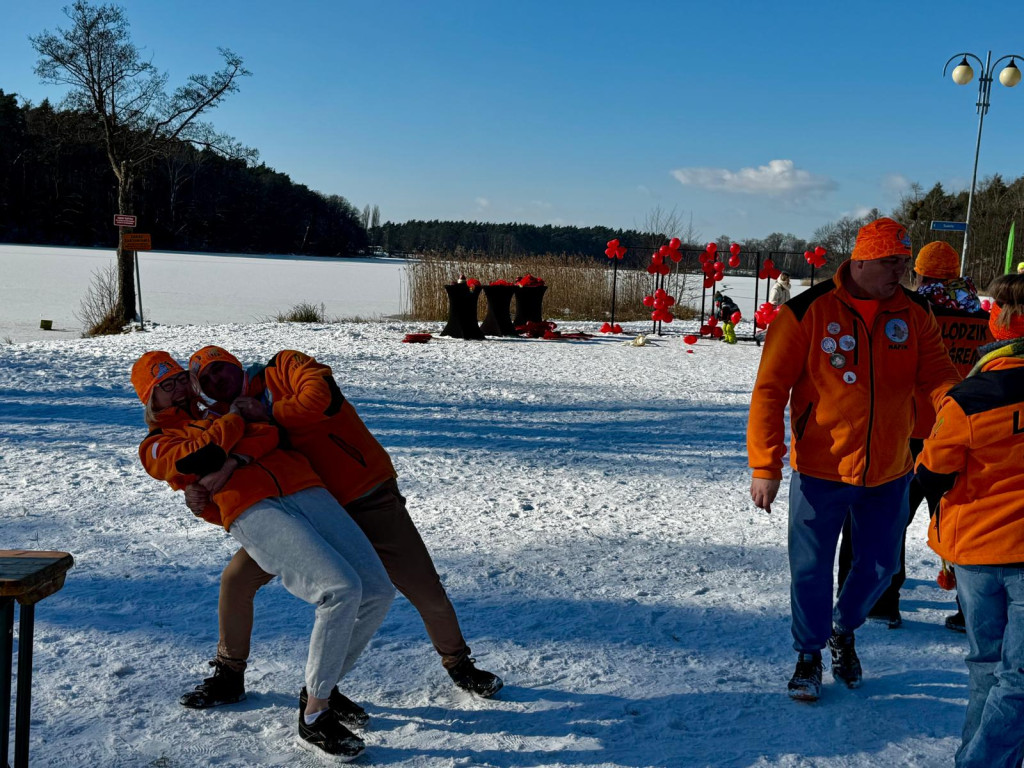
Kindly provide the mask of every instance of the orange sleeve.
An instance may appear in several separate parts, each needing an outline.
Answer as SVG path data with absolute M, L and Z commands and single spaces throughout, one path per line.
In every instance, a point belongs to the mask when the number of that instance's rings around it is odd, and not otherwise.
M 946 475 L 957 473 L 965 469 L 972 436 L 969 420 L 960 406 L 951 398 L 945 398 L 937 413 L 935 423 L 930 436 L 924 440 L 923 447 L 915 465 L 918 470 L 924 468 L 935 474 Z
M 266 376 L 280 376 L 286 384 L 289 394 L 273 402 L 273 419 L 285 429 L 305 427 L 320 421 L 331 415 L 332 406 L 336 404 L 340 408 L 341 393 L 334 381 L 331 368 L 300 352 L 285 349 L 276 356 L 276 371 L 266 371 Z
M 941 331 L 933 313 L 922 309 L 925 316 L 920 326 L 918 343 L 919 349 L 917 366 L 916 387 L 931 399 L 933 406 L 937 412 L 949 390 L 963 379 L 950 359 L 948 350 L 942 340 Z
M 229 414 L 212 422 L 206 427 L 184 425 L 166 430 L 154 430 L 141 444 L 139 450 L 140 459 L 148 474 L 157 479 L 167 481 L 175 490 L 179 490 L 198 477 L 220 468 L 227 456 L 244 434 L 246 424 L 240 416 Z
M 278 447 L 279 443 L 279 431 L 276 425 L 255 422 L 246 424 L 244 436 L 234 445 L 230 452 L 258 459 Z
M 753 471 L 753 478 L 781 479 L 783 458 L 786 451 L 784 414 L 793 388 L 803 372 L 809 344 L 808 336 L 790 308 L 784 304 L 768 330 L 752 395 L 747 431 L 748 462 Z

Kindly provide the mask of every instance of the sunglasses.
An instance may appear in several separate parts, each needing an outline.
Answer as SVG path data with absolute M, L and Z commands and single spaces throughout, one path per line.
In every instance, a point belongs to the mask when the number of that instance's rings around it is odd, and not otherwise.
M 172 377 L 164 379 L 158 383 L 159 388 L 166 393 L 170 393 L 180 386 L 187 386 L 189 379 L 189 374 L 183 371 Z

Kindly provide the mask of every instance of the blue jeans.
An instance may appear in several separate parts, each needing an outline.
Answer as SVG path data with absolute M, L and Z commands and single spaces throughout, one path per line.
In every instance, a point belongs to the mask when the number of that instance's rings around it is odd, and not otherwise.
M 792 630 L 795 651 L 807 653 L 819 652 L 826 644 L 834 625 L 842 632 L 853 632 L 864 623 L 867 613 L 887 587 L 900 566 L 900 552 L 909 512 L 908 493 L 911 474 L 876 487 L 865 487 L 816 478 L 794 472 L 790 482 L 788 544 L 791 579 Z M 849 575 L 833 608 L 833 570 L 838 540 L 848 514 L 851 519 L 851 538 L 853 558 Z
M 1012 768 L 1019 765 L 1024 743 L 1024 567 L 957 565 L 955 566 L 958 595 L 963 609 L 970 649 L 966 661 L 970 676 L 970 692 L 961 745 L 956 754 L 956 768 Z

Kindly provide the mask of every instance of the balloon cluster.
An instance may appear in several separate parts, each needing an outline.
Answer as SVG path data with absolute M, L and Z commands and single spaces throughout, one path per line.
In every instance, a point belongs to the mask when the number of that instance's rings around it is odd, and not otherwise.
M 606 322 L 600 327 L 600 333 L 607 333 L 620 334 L 624 332 L 620 324 L 617 323 L 613 324 Z
M 775 319 L 779 312 L 779 308 L 769 302 L 763 302 L 755 312 L 755 326 L 759 328 L 767 328 L 770 323 Z
M 758 275 L 759 279 L 765 279 L 770 278 L 776 281 L 782 273 L 780 269 L 776 266 L 771 258 L 767 258 L 763 263 Z
M 712 288 L 716 282 L 721 281 L 724 277 L 724 272 L 725 264 L 717 258 L 717 245 L 712 242 L 707 244 L 705 251 L 699 257 L 704 275 L 703 284 L 704 289 Z
M 622 259 L 627 251 L 626 247 L 621 245 L 618 239 L 614 239 L 607 242 L 607 246 L 604 254 L 610 259 Z
M 732 243 L 729 249 L 731 254 L 728 263 L 731 268 L 737 268 L 740 264 L 740 260 L 739 256 L 741 251 L 741 246 L 737 243 Z
M 827 251 L 823 246 L 818 246 L 814 249 L 805 251 L 804 257 L 808 264 L 816 268 L 824 267 Z
M 669 275 L 670 267 L 667 260 L 677 263 L 682 260 L 682 254 L 679 250 L 682 244 L 679 238 L 672 238 L 668 245 L 663 245 L 651 256 L 651 263 L 646 270 L 651 274 Z
M 712 315 L 707 318 L 705 323 L 700 326 L 700 335 L 715 338 L 721 338 L 724 332 L 721 326 L 718 325 L 718 318 Z
M 663 289 L 659 288 L 653 294 L 643 297 L 643 303 L 645 307 L 653 308 L 652 320 L 656 322 L 660 321 L 671 323 L 674 319 L 674 315 L 668 310 L 676 304 L 676 299 L 670 295 Z
M 470 278 L 465 282 L 470 291 L 475 291 L 479 289 L 481 285 L 480 280 Z
M 528 273 L 516 280 L 516 284 L 522 287 L 537 287 L 542 286 L 545 284 L 543 279 L 535 277 Z

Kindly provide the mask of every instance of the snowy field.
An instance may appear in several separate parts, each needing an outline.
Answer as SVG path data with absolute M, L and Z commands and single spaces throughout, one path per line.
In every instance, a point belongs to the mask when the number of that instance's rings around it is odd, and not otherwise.
M 296 711 L 312 611 L 274 582 L 259 594 L 247 702 L 201 713 L 179 707 L 176 697 L 202 679 L 216 645 L 217 578 L 236 547 L 224 532 L 191 516 L 177 495 L 144 474 L 135 452 L 146 430 L 128 379 L 130 364 L 145 349 L 165 349 L 182 359 L 204 343 L 224 344 L 245 361 L 265 359 L 281 348 L 301 349 L 332 365 L 343 389 L 395 459 L 403 491 L 446 584 L 479 664 L 503 675 L 507 686 L 492 702 L 475 698 L 451 686 L 410 604 L 398 598 L 382 628 L 342 689 L 374 716 L 362 765 L 452 768 L 456 766 L 777 767 L 948 766 L 952 762 L 966 702 L 965 639 L 941 626 L 953 601 L 933 583 L 939 562 L 924 544 L 926 514 L 910 528 L 903 630 L 871 624 L 857 634 L 866 682 L 853 692 L 827 680 L 820 703 L 789 702 L 784 689 L 796 658 L 791 648 L 784 499 L 769 517 L 749 503 L 744 432 L 759 348 L 701 341 L 691 355 L 676 335 L 636 348 L 607 337 L 583 342 L 436 339 L 427 345 L 402 345 L 401 336 L 424 326 L 387 321 L 367 324 L 169 326 L 127 336 L 0 344 L 0 548 L 70 550 L 77 560 L 64 589 L 37 606 L 31 763 L 38 768 L 152 768 L 318 766 L 324 763 L 294 746 Z
M 324 304 L 327 318 L 381 317 L 396 315 L 401 311 L 404 261 L 387 259 L 340 259 L 276 255 L 208 254 L 152 251 L 139 253 L 144 318 L 162 324 L 248 323 L 268 320 L 300 303 Z M 80 337 L 83 325 L 75 318 L 95 272 L 115 263 L 115 250 L 13 245 L 0 245 L 0 339 L 25 340 Z M 40 330 L 40 318 L 53 320 L 53 331 Z

